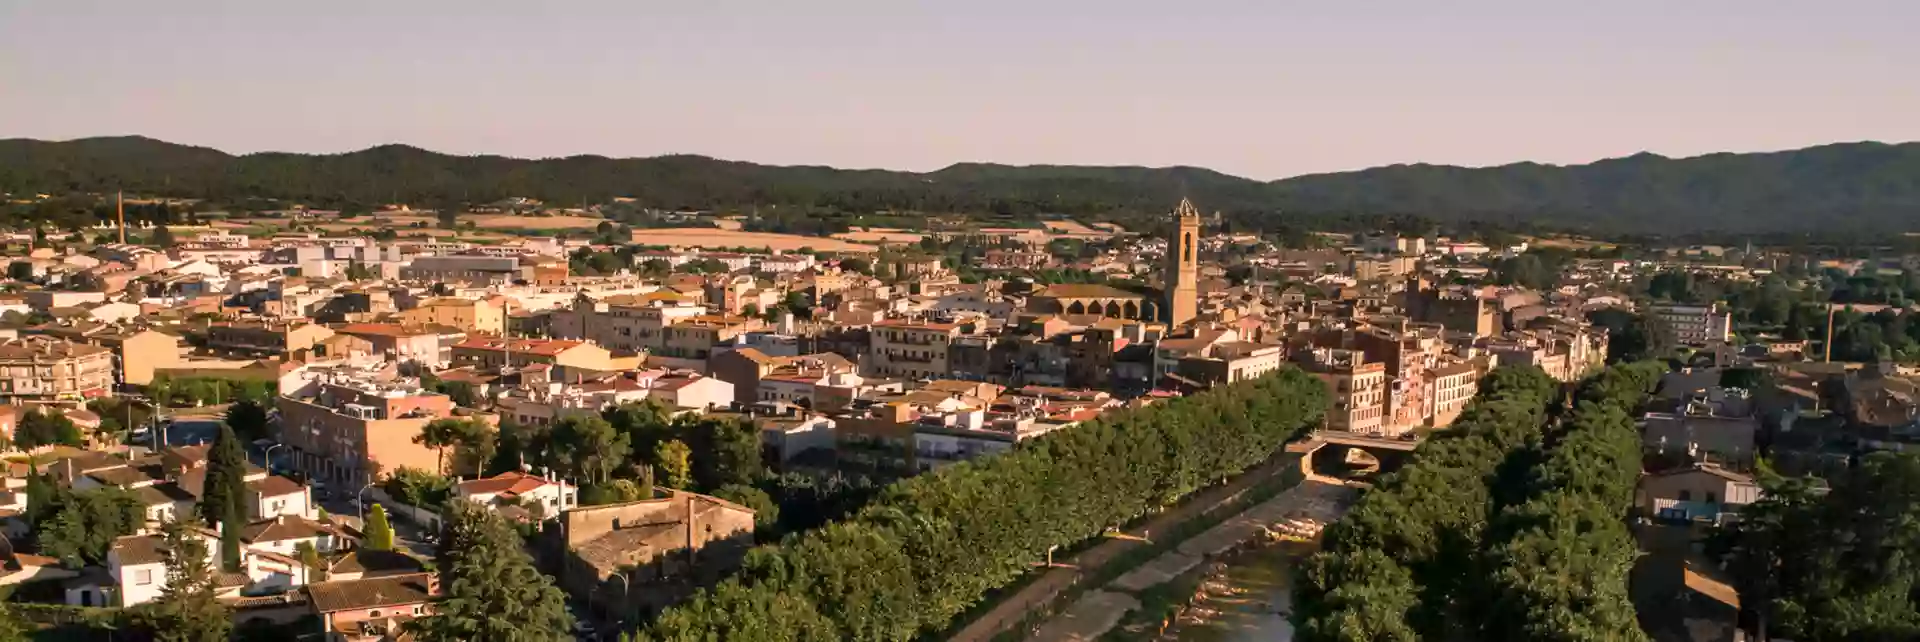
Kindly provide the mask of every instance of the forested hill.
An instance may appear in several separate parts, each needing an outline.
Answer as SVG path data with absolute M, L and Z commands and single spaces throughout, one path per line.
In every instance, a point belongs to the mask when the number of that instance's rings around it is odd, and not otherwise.
M 761 165 L 685 155 L 627 159 L 588 156 L 535 160 L 487 156 L 451 156 L 395 144 L 339 155 L 264 153 L 239 156 L 135 136 L 52 142 L 18 139 L 0 140 L 0 190 L 16 193 L 114 190 L 224 200 L 266 196 L 329 207 L 347 204 L 481 202 L 522 195 L 556 203 L 592 203 L 623 195 L 662 208 L 798 207 L 845 211 L 991 212 L 1020 215 L 1049 212 L 1080 216 L 1160 212 L 1184 196 L 1253 224 L 1352 215 L 1413 215 L 1441 222 L 1500 222 L 1611 232 L 1759 232 L 1920 230 L 1920 144 L 1849 143 L 1772 153 L 1718 154 L 1677 160 L 1646 154 L 1569 167 L 1526 163 L 1486 168 L 1404 165 L 1262 182 L 1195 168 L 957 165 L 929 173 Z

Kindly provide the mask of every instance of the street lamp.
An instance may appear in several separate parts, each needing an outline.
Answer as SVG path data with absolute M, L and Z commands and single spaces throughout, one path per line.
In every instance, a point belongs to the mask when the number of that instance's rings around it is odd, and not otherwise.
M 364 500 L 364 493 L 376 484 L 372 482 L 368 482 L 357 492 L 355 497 L 360 519 L 360 527 L 364 534 L 365 524 L 366 503 Z
M 270 475 L 273 474 L 271 454 L 274 449 L 286 446 L 284 443 L 278 443 L 267 446 L 263 454 L 263 467 L 267 470 Z
M 621 601 L 618 605 L 618 611 L 621 615 L 620 620 L 624 621 L 627 608 L 631 606 L 630 583 L 630 579 L 624 574 L 617 570 L 613 573 L 613 577 L 621 580 L 623 589 L 620 597 Z

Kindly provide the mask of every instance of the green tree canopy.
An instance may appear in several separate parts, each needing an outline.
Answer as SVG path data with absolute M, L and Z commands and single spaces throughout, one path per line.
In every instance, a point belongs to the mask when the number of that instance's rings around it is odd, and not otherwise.
M 457 502 L 451 506 L 438 562 L 445 594 L 435 599 L 433 614 L 408 623 L 421 642 L 465 642 L 475 640 L 496 640 L 504 642 L 559 642 L 572 639 L 563 595 L 552 583 L 551 579 L 536 569 L 518 533 L 500 516 L 475 503 Z

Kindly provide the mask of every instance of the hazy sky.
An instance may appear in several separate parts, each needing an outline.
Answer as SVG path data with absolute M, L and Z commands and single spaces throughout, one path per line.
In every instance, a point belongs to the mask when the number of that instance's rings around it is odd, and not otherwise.
M 931 170 L 956 162 L 1197 165 L 1262 179 L 1409 161 L 1481 165 L 1527 160 L 1572 164 L 1648 150 L 1669 155 L 1784 149 L 1832 141 L 1920 139 L 1920 0 L 1317 1 L 775 0 L 758 1 L 212 0 L 0 0 L 0 137 L 69 138 L 130 133 L 233 151 L 339 152 L 396 141 L 445 152 L 523 156 L 700 154 L 758 162 Z

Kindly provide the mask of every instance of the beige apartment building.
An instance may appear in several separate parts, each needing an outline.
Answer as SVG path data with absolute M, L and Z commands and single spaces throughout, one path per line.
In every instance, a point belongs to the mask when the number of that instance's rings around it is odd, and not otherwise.
M 180 337 L 156 330 L 124 327 L 98 323 L 54 323 L 27 329 L 26 333 L 70 341 L 76 343 L 103 347 L 113 351 L 118 369 L 118 381 L 125 384 L 143 386 L 150 383 L 157 369 L 175 366 L 182 362 L 184 349 Z
M 1325 420 L 1327 430 L 1379 437 L 1398 437 L 1387 433 L 1384 418 L 1387 378 L 1384 362 L 1367 362 L 1363 352 L 1356 350 L 1332 349 L 1317 349 L 1308 354 L 1301 365 L 1325 383 L 1331 395 L 1332 403 Z
M 682 297 L 669 290 L 639 295 L 617 295 L 598 300 L 582 297 L 576 300 L 571 308 L 553 311 L 550 323 L 552 336 L 559 339 L 592 341 L 611 350 L 638 352 L 651 352 L 663 346 L 665 328 L 680 321 L 706 315 L 705 307 L 685 303 Z
M 704 315 L 683 319 L 665 327 L 661 334 L 661 344 L 649 352 L 650 357 L 664 357 L 685 361 L 671 365 L 695 369 L 705 373 L 708 368 L 708 361 L 717 347 L 729 346 L 741 335 L 764 327 L 763 322 L 758 319 L 737 316 Z
M 280 357 L 299 351 L 312 349 L 315 344 L 333 335 L 334 331 L 325 326 L 303 321 L 266 322 L 245 321 L 214 323 L 207 327 L 207 347 L 211 350 L 233 356 L 260 357 Z
M 407 326 L 438 325 L 453 327 L 471 333 L 505 335 L 507 312 L 504 307 L 484 299 L 468 299 L 452 297 L 442 297 L 427 300 L 414 308 L 400 312 L 397 316 L 400 323 Z
M 114 382 L 114 353 L 105 347 L 81 344 L 47 337 L 28 337 L 0 342 L 0 398 L 14 403 L 23 400 L 81 399 L 111 395 Z
M 1458 360 L 1440 365 L 1431 371 L 1434 387 L 1433 405 L 1431 424 L 1437 428 L 1447 427 L 1457 418 L 1475 395 L 1484 360 Z
M 902 321 L 886 321 L 872 325 L 869 358 L 865 366 L 868 375 L 875 376 L 920 379 L 939 379 L 952 377 L 949 359 L 949 350 L 955 340 L 963 334 L 960 324 L 930 323 L 918 323 Z
M 451 362 L 457 367 L 474 367 L 484 369 L 495 369 L 505 366 L 521 367 L 532 364 L 545 364 L 598 372 L 617 370 L 611 355 L 605 348 L 581 341 L 479 337 L 468 339 L 451 347 Z

